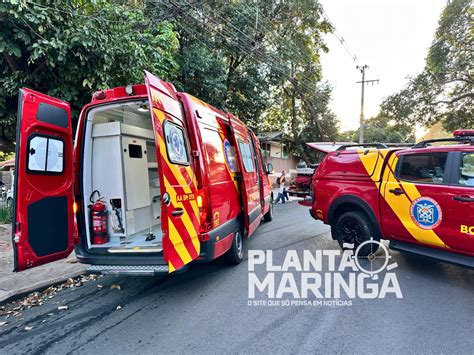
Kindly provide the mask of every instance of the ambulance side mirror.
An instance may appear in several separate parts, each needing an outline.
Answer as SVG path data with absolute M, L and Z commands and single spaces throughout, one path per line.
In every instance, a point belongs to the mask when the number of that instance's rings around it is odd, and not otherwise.
M 270 163 L 268 163 L 267 166 L 267 174 L 271 174 L 273 170 L 273 165 Z

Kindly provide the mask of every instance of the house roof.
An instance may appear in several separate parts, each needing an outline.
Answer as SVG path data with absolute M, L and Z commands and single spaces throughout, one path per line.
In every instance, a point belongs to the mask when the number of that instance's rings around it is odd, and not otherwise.
M 14 159 L 5 160 L 7 161 L 0 162 L 0 170 L 2 170 L 4 169 L 15 165 L 15 159 L 13 158 Z
M 270 132 L 263 132 L 258 135 L 258 139 L 263 142 L 268 142 L 272 141 L 277 142 L 287 141 L 288 142 L 293 140 L 288 137 L 287 137 L 285 133 L 281 131 L 272 131 Z

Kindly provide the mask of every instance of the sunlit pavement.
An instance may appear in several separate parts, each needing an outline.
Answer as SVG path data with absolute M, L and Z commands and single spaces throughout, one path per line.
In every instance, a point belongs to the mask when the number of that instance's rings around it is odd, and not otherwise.
M 104 277 L 77 287 L 61 291 L 42 305 L 25 310 L 18 317 L 10 317 L 7 324 L 0 327 L 0 353 L 11 354 L 39 353 L 136 354 L 167 353 L 294 353 L 319 352 L 378 353 L 472 353 L 472 317 L 474 313 L 474 272 L 461 268 L 418 257 L 391 251 L 391 262 L 397 262 L 396 274 L 404 297 L 400 299 L 391 295 L 383 299 L 366 300 L 352 299 L 352 306 L 282 307 L 248 306 L 248 260 L 235 267 L 229 267 L 221 260 L 205 265 L 195 265 L 186 273 L 164 278 L 142 277 Z M 330 237 L 329 228 L 309 216 L 308 209 L 295 203 L 275 207 L 274 221 L 260 226 L 256 234 L 246 245 L 253 250 L 273 250 L 274 263 L 281 265 L 288 250 L 338 250 L 338 245 Z

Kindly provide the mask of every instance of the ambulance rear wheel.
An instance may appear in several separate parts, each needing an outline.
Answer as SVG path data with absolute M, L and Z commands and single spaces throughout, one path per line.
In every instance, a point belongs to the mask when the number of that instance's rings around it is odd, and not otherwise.
M 232 244 L 232 246 L 225 255 L 226 259 L 227 262 L 232 265 L 236 265 L 241 263 L 243 259 L 244 255 L 243 236 L 241 231 L 239 227 L 237 227 L 235 233 L 234 231 L 234 236 Z
M 364 243 L 372 238 L 375 240 L 375 233 L 373 232 L 373 228 L 369 220 L 363 213 L 356 211 L 350 211 L 342 214 L 338 217 L 331 230 L 340 246 L 343 250 L 352 250 L 356 252 L 360 244 Z M 378 248 L 378 243 L 367 243 L 358 251 L 357 255 L 360 257 L 365 257 L 376 252 Z
M 273 203 L 270 203 L 268 212 L 264 215 L 264 220 L 265 222 L 269 222 L 273 220 Z

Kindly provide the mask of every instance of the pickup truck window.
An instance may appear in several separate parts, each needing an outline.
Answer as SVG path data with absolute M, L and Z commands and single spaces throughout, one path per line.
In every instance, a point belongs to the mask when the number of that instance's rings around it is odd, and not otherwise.
M 422 183 L 443 184 L 444 174 L 448 153 L 446 152 L 437 152 L 435 153 L 422 153 L 418 154 L 402 155 L 399 160 L 397 170 L 397 178 L 408 181 Z
M 461 158 L 460 173 L 459 184 L 465 186 L 470 186 L 474 187 L 474 153 L 463 153 Z

